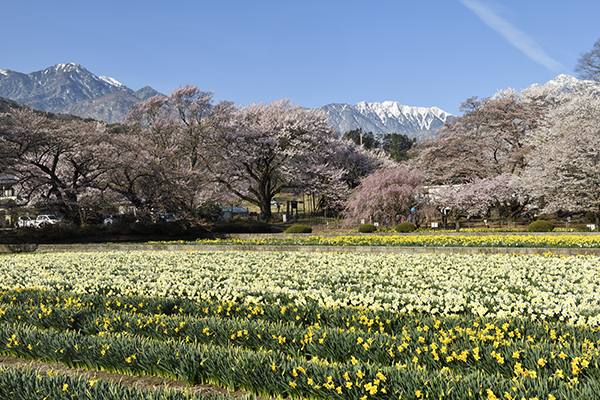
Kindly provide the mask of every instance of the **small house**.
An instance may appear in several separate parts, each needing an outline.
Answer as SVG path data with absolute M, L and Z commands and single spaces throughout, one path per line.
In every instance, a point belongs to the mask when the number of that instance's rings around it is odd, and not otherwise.
M 223 212 L 223 219 L 227 220 L 236 217 L 236 216 L 241 217 L 245 217 L 245 218 L 249 216 L 249 211 L 247 208 L 236 206 L 221 206 L 221 208 Z

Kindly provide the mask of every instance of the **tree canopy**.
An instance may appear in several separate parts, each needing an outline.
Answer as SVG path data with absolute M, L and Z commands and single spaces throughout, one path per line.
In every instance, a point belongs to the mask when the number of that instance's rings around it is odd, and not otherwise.
M 499 91 L 495 96 L 479 100 L 475 97 L 466 100 L 461 106 L 462 116 L 455 118 L 444 126 L 435 140 L 425 140 L 418 145 L 416 158 L 409 163 L 414 167 L 423 171 L 428 184 L 438 185 L 467 183 L 477 178 L 490 178 L 504 174 L 519 174 L 525 166 L 525 155 L 528 150 L 528 139 L 535 130 L 544 110 L 534 102 L 527 99 L 521 99 L 515 90 Z
M 594 44 L 592 49 L 588 52 L 581 54 L 574 69 L 574 71 L 578 73 L 578 75 L 581 79 L 592 80 L 600 83 L 600 38 Z
M 574 212 L 585 211 L 593 213 L 596 219 L 596 224 L 600 226 L 600 99 L 589 95 L 571 95 L 566 98 L 561 105 L 551 111 L 538 131 L 532 142 L 535 150 L 528 154 L 528 167 L 523 179 L 529 191 L 535 196 L 543 200 L 544 210 L 550 212 L 561 210 Z
M 352 130 L 348 131 L 343 134 L 343 138 L 353 141 L 355 144 L 360 145 L 367 149 L 379 148 L 381 145 L 379 141 L 371 131 L 365 133 L 362 128 Z
M 381 169 L 362 179 L 361 183 L 353 192 L 346 205 L 345 214 L 350 220 L 358 220 L 363 219 L 373 222 L 377 222 L 395 225 L 404 217 L 409 216 L 413 207 L 416 203 L 420 189 L 423 183 L 423 175 L 418 171 L 409 171 L 403 165 L 398 167 Z
M 212 146 L 219 144 L 219 160 L 213 165 L 206 165 L 215 181 L 224 185 L 232 193 L 241 199 L 258 206 L 264 219 L 271 219 L 271 199 L 284 190 L 301 188 L 307 183 L 301 179 L 305 174 L 331 173 L 335 171 L 324 171 L 318 167 L 325 163 L 326 144 L 330 144 L 336 134 L 329 124 L 325 113 L 321 110 L 300 108 L 286 99 L 267 104 L 253 104 L 236 110 L 226 125 L 216 133 Z M 336 174 L 329 174 L 331 178 Z

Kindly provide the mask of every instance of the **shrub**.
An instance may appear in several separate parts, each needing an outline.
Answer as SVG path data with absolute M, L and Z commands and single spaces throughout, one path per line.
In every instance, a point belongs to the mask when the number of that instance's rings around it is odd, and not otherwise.
M 293 225 L 285 230 L 284 233 L 312 233 L 312 228 L 309 226 L 298 224 L 294 225 Z
M 396 232 L 404 233 L 407 233 L 412 232 L 416 230 L 416 226 L 410 222 L 403 222 L 399 224 L 395 227 Z
M 377 229 L 378 228 L 371 224 L 363 224 L 359 227 L 358 232 L 363 233 L 371 233 L 376 231 Z
M 212 201 L 205 201 L 201 206 L 199 211 L 202 219 L 209 221 L 218 221 L 222 219 L 223 215 L 223 209 L 216 203 Z
M 579 224 L 575 226 L 574 225 L 574 230 L 578 232 L 589 232 L 591 231 L 589 227 L 585 224 Z
M 241 220 L 231 219 L 233 220 L 218 221 L 214 223 L 212 231 L 216 233 L 271 233 L 271 225 L 263 221 L 249 220 Z
M 587 211 L 584 216 L 586 222 L 590 222 L 590 223 L 595 221 L 595 214 L 593 212 Z
M 543 220 L 539 220 L 531 223 L 528 227 L 528 231 L 531 232 L 549 232 L 553 230 L 554 228 L 554 224 L 548 221 Z

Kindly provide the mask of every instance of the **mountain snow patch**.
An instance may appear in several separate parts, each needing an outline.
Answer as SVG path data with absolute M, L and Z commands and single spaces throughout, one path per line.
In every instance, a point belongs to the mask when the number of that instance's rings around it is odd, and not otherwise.
M 113 78 L 105 76 L 99 76 L 98 79 L 107 83 L 107 84 L 121 88 L 121 87 L 125 87 L 125 85 Z
M 82 71 L 86 71 L 85 68 L 78 64 L 74 63 L 60 63 L 53 66 L 56 70 L 57 71 L 65 72 Z

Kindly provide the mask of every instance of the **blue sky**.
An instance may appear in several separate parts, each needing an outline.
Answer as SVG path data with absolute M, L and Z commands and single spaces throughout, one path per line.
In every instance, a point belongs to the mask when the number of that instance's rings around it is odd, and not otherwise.
M 580 54 L 589 51 L 600 36 L 600 2 L 585 0 L 369 0 L 241 1 L 165 0 L 42 1 L 20 0 L 7 2 L 0 7 L 0 22 L 3 33 L 0 43 L 0 68 L 29 73 L 63 62 L 79 63 L 96 75 L 111 76 L 134 90 L 148 85 L 166 94 L 181 85 L 190 84 L 215 92 L 215 100 L 230 100 L 240 104 L 289 98 L 293 103 L 306 107 L 317 107 L 331 103 L 346 103 L 396 101 L 409 106 L 436 107 L 458 115 L 460 103 L 472 96 L 486 97 L 509 87 L 521 89 L 535 83 L 543 83 L 562 73 L 574 75 L 573 69 Z

